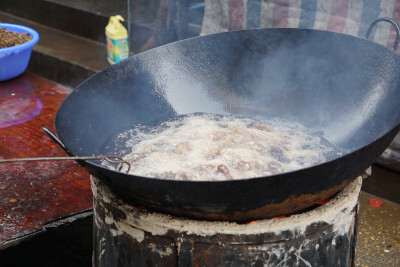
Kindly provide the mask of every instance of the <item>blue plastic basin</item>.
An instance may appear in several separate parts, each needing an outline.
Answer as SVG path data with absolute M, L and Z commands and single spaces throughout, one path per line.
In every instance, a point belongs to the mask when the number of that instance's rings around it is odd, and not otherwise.
M 12 24 L 0 23 L 0 28 L 4 28 L 7 30 L 20 33 L 28 33 L 32 38 L 31 40 L 25 43 L 16 46 L 5 48 L 0 48 L 0 81 L 3 81 L 11 79 L 23 73 L 26 69 L 28 65 L 33 45 L 37 43 L 39 39 L 38 33 L 34 30 L 30 28 L 23 26 Z

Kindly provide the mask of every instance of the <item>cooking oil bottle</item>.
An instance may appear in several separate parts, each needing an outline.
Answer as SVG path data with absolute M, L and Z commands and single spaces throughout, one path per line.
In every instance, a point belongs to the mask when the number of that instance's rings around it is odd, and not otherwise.
M 124 21 L 123 17 L 119 15 L 109 17 L 109 22 L 105 29 L 105 31 L 107 42 L 107 58 L 110 64 L 114 64 L 127 58 L 129 54 L 128 35 L 127 31 L 120 21 Z

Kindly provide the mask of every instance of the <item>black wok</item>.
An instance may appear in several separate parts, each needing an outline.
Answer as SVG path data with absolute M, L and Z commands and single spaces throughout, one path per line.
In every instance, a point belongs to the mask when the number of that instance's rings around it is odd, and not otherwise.
M 365 170 L 386 148 L 399 130 L 400 114 L 399 104 L 400 94 L 400 57 L 391 50 L 368 40 L 325 31 L 298 29 L 255 29 L 222 33 L 185 40 L 170 44 L 136 55 L 97 74 L 76 88 L 61 105 L 55 119 L 56 134 L 70 155 L 86 156 L 103 154 L 103 145 L 118 131 L 132 127 L 168 119 L 178 115 L 200 112 L 219 114 L 237 114 L 278 119 L 299 123 L 312 130 L 323 132 L 325 138 L 343 151 L 343 155 L 327 162 L 304 169 L 272 176 L 230 181 L 206 182 L 162 180 L 131 175 L 107 169 L 95 161 L 80 162 L 87 170 L 121 196 L 154 210 L 200 219 L 243 221 L 277 216 L 303 209 L 337 192 Z

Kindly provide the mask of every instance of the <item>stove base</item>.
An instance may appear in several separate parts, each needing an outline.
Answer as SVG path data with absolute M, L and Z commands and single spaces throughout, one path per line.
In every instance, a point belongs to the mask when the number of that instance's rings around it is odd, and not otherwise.
M 352 266 L 353 260 L 357 220 L 358 200 L 362 182 L 362 178 L 358 177 L 335 197 L 323 205 L 310 211 L 284 218 L 259 220 L 245 224 L 240 224 L 232 222 L 216 222 L 192 220 L 149 211 L 145 209 L 129 205 L 111 191 L 96 178 L 92 177 L 92 188 L 94 195 L 94 243 L 93 266 L 100 266 Z

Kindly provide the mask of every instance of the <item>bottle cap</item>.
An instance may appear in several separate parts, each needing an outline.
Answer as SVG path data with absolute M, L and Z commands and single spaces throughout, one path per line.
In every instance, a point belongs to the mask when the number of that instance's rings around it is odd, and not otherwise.
M 375 207 L 379 207 L 382 206 L 382 201 L 379 199 L 375 198 L 371 198 L 370 201 L 370 205 Z
M 120 15 L 110 16 L 109 22 L 105 29 L 106 31 L 106 35 L 113 39 L 118 39 L 127 38 L 127 31 L 123 25 L 122 26 L 121 21 L 124 21 L 123 17 Z

